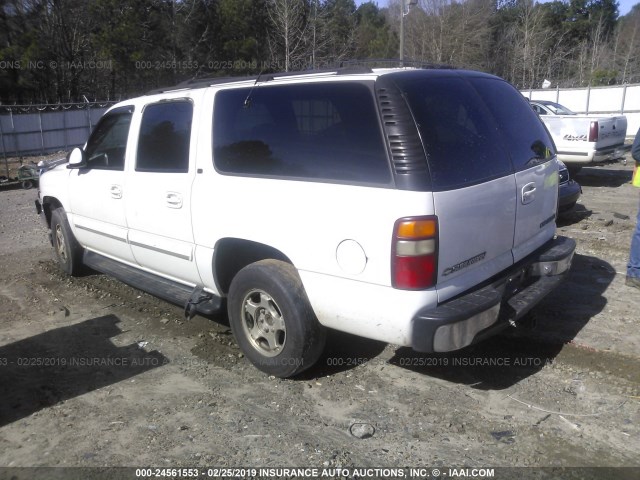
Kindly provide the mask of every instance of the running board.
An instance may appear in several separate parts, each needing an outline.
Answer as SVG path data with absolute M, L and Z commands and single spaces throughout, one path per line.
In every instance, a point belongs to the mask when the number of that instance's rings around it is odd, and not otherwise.
M 97 271 L 113 277 L 133 287 L 185 308 L 185 314 L 189 319 L 196 312 L 206 315 L 211 315 L 219 311 L 222 305 L 221 298 L 204 291 L 199 287 L 193 288 L 171 280 L 132 267 L 90 251 L 84 251 L 83 264 Z

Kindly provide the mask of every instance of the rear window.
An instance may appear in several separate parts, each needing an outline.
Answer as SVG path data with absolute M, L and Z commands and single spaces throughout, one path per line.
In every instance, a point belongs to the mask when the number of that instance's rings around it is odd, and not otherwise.
M 356 83 L 319 83 L 315 84 L 268 86 L 220 91 L 216 94 L 213 123 L 213 151 L 215 168 L 224 173 L 257 176 L 266 176 L 370 184 L 389 184 L 392 178 L 372 93 L 367 85 Z
M 491 111 L 504 140 L 503 142 L 510 155 L 516 171 L 527 169 L 549 160 L 555 155 L 553 142 L 539 118 L 533 113 L 527 100 L 511 85 L 498 79 L 482 78 L 472 78 L 471 82 Z
M 439 190 L 459 188 L 484 182 L 510 174 L 513 170 L 508 154 L 503 148 L 497 125 L 487 107 L 475 90 L 462 78 L 451 77 L 415 78 L 407 79 L 398 78 L 397 83 L 404 92 L 414 115 L 427 155 L 433 188 Z

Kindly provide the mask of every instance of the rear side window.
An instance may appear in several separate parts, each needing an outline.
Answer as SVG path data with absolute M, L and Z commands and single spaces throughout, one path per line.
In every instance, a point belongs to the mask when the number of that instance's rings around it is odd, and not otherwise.
M 390 184 L 391 174 L 372 92 L 366 85 L 354 83 L 323 83 L 315 84 L 267 86 L 219 91 L 215 97 L 213 132 L 214 166 L 223 173 L 371 184 Z
M 453 77 L 438 77 L 440 78 L 398 79 L 398 84 L 405 94 L 418 126 L 427 155 L 433 188 L 437 190 L 444 190 L 465 187 L 508 175 L 513 171 L 507 154 L 501 146 L 501 138 L 491 114 L 474 89 L 464 79 Z
M 137 152 L 136 171 L 173 172 L 188 172 L 190 135 L 193 111 L 193 107 L 190 101 L 172 101 L 149 105 L 144 109 L 143 113 Z
M 484 101 L 490 108 L 503 138 L 503 142 L 511 157 L 512 162 L 516 171 L 520 171 L 548 161 L 555 155 L 553 142 L 539 118 L 531 110 L 530 105 L 518 91 L 511 85 L 499 79 L 479 78 L 472 78 L 471 82 L 475 87 Z

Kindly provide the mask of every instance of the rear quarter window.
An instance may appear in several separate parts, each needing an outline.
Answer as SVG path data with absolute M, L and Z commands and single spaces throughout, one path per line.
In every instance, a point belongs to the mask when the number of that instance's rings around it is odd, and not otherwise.
M 390 168 L 372 92 L 368 85 L 357 83 L 319 83 L 315 84 L 285 85 L 223 90 L 216 94 L 214 106 L 213 131 L 213 158 L 216 169 L 223 173 L 345 183 L 387 185 L 391 183 Z

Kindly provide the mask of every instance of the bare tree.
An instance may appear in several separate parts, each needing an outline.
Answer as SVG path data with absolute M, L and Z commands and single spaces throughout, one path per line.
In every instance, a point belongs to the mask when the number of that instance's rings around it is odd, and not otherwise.
M 410 57 L 423 61 L 438 63 L 446 63 L 477 68 L 482 68 L 486 66 L 485 53 L 489 43 L 491 31 L 488 23 L 493 10 L 493 0 L 466 0 L 458 2 L 454 0 L 420 0 L 417 8 L 413 9 L 405 19 L 406 25 L 406 51 Z
M 640 57 L 638 53 L 640 49 L 640 9 L 635 9 L 627 16 L 620 20 L 615 33 L 613 50 L 614 54 L 615 67 L 620 71 L 619 76 L 620 83 L 630 83 L 639 79 L 638 71 L 640 72 L 639 63 Z
M 310 7 L 307 31 L 307 41 L 310 58 L 310 66 L 315 69 L 325 61 L 325 55 L 326 49 L 329 43 L 330 37 L 329 31 L 327 27 L 327 11 L 323 4 L 320 0 L 311 0 Z
M 517 80 L 520 86 L 524 88 L 530 88 L 542 80 L 546 62 L 545 48 L 547 41 L 552 35 L 544 25 L 544 12 L 532 0 L 528 0 L 520 3 L 518 11 L 517 21 L 511 27 L 511 36 L 513 43 L 514 54 L 512 60 Z
M 409 57 L 423 61 L 438 63 L 452 63 L 451 54 L 451 45 L 448 34 L 452 25 L 452 17 L 451 0 L 420 0 L 417 7 L 405 18 L 405 37 L 406 50 Z
M 306 5 L 304 0 L 270 0 L 267 4 L 267 13 L 272 27 L 269 36 L 271 55 L 275 63 L 279 64 L 280 57 L 282 58 L 285 71 L 290 71 L 294 65 L 305 58 L 305 35 L 308 25 L 306 17 Z
M 628 83 L 629 81 L 628 76 L 631 65 L 637 62 L 638 57 L 637 53 L 640 46 L 638 44 L 638 24 L 640 23 L 640 19 L 634 17 L 630 30 L 627 34 L 628 36 L 626 40 L 627 48 L 623 60 L 623 66 L 622 83 Z M 637 73 L 637 67 L 635 70 Z

